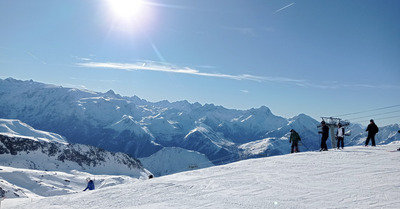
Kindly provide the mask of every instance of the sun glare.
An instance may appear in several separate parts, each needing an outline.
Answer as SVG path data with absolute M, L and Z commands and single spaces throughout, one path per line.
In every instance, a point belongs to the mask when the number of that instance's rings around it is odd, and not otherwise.
M 143 11 L 143 5 L 144 5 L 142 0 L 108 0 L 109 4 L 114 15 L 118 18 L 124 21 L 130 21 L 134 19 L 139 17 Z

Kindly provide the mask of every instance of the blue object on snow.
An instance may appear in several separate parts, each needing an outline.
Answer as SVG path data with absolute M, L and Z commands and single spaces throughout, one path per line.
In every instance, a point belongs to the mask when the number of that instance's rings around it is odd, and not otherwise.
M 95 188 L 95 187 L 94 183 L 91 179 L 88 183 L 87 187 L 82 191 L 86 191 L 87 189 L 92 190 L 96 189 Z

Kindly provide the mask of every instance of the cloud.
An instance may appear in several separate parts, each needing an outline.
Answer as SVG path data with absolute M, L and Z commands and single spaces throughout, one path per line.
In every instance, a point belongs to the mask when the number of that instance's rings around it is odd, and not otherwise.
M 255 33 L 253 28 L 245 27 L 223 27 L 224 29 L 229 30 L 240 33 L 244 35 L 254 35 Z
M 190 75 L 208 77 L 237 80 L 245 80 L 259 82 L 270 82 L 279 83 L 297 86 L 305 88 L 331 89 L 346 88 L 370 88 L 395 89 L 400 89 L 400 86 L 394 86 L 384 85 L 376 86 L 368 84 L 340 84 L 335 81 L 331 82 L 313 83 L 306 80 L 297 79 L 284 77 L 275 77 L 261 76 L 246 74 L 235 75 L 220 73 L 216 73 L 202 72 L 196 69 L 189 67 L 185 67 L 163 62 L 147 61 L 139 61 L 141 62 L 129 63 L 103 62 L 89 62 L 77 63 L 78 67 L 95 68 L 102 68 L 119 70 L 132 71 L 150 71 L 170 73 L 186 74 Z M 246 93 L 245 89 L 242 92 Z
M 283 10 L 288 8 L 294 5 L 295 3 L 294 2 L 292 3 L 287 5 L 275 11 L 273 14 L 275 14 L 282 11 Z
M 286 83 L 294 85 L 303 86 L 310 86 L 305 80 L 301 80 L 289 78 L 281 77 L 271 77 L 259 76 L 247 74 L 233 75 L 229 74 L 217 73 L 202 72 L 196 69 L 189 67 L 184 67 L 175 65 L 168 63 L 163 63 L 151 61 L 142 61 L 144 62 L 128 63 L 104 62 L 91 62 L 77 63 L 77 65 L 81 67 L 94 68 L 104 68 L 120 70 L 133 71 L 141 70 L 144 71 L 151 71 L 171 73 L 186 74 L 198 76 L 220 78 L 225 79 L 240 80 L 244 80 L 260 82 L 271 82 Z
M 202 72 L 196 69 L 174 65 L 169 63 L 163 63 L 151 61 L 142 61 L 144 62 L 128 63 L 102 62 L 93 62 L 77 63 L 77 65 L 81 67 L 94 68 L 104 68 L 121 70 L 132 71 L 142 70 L 143 71 L 152 71 L 172 73 L 186 74 L 207 77 L 222 78 L 226 79 L 239 80 L 246 80 L 260 82 L 271 82 L 288 83 L 301 86 L 310 86 L 307 81 L 303 80 L 281 77 L 269 77 L 246 74 L 234 75 L 229 74 L 217 73 Z
M 35 60 L 36 60 L 41 63 L 45 65 L 48 64 L 46 62 L 40 59 L 36 56 L 30 52 L 28 51 L 26 51 L 27 54 Z
M 174 65 L 167 63 L 161 63 L 149 61 L 144 62 L 128 63 L 103 62 L 94 62 L 78 63 L 77 65 L 81 67 L 98 68 L 103 68 L 116 69 L 130 71 L 142 70 L 147 71 L 152 71 L 173 73 L 186 74 L 209 77 L 224 78 L 238 80 L 247 80 L 260 81 L 266 79 L 263 77 L 255 76 L 246 74 L 238 75 L 234 75 L 218 73 L 213 73 L 201 72 L 198 70 L 188 67 L 183 67 Z
M 91 58 L 83 57 L 76 57 L 76 59 L 83 61 L 91 61 L 92 59 Z

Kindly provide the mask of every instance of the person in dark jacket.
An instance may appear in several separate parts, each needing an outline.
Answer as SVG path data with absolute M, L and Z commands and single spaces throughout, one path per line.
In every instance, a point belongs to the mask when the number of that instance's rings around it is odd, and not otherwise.
M 369 142 L 370 139 L 372 143 L 372 146 L 376 146 L 375 141 L 375 136 L 379 131 L 379 129 L 376 124 L 375 125 L 373 118 L 372 120 L 371 118 L 370 123 L 367 127 L 366 131 L 368 131 L 368 135 L 365 143 L 365 146 L 368 146 Z
M 327 145 L 326 142 L 328 138 L 329 134 L 329 128 L 325 123 L 325 121 L 322 121 L 321 123 L 322 127 L 322 131 L 318 133 L 322 133 L 321 142 L 321 147 L 320 151 L 328 151 Z
M 89 177 L 86 179 L 88 183 L 87 186 L 83 191 L 86 191 L 87 189 L 92 190 L 96 189 L 95 188 L 95 186 L 93 180 L 92 181 Z
M 291 153 L 298 152 L 300 152 L 298 146 L 298 142 L 302 140 L 301 139 L 299 135 L 295 130 L 291 129 L 290 132 L 291 132 L 290 139 L 289 143 L 291 143 Z
M 343 150 L 344 146 L 344 141 L 345 131 L 343 126 L 342 128 L 342 126 L 339 122 L 337 132 L 336 131 L 337 142 L 337 148 L 340 149 L 340 146 Z
M 400 148 L 398 148 L 397 151 L 400 151 Z M 400 133 L 400 130 L 397 132 Z

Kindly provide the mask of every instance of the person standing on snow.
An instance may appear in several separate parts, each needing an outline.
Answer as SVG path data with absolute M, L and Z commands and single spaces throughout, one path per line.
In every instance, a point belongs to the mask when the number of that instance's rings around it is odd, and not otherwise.
M 326 142 L 328 138 L 329 134 L 329 128 L 325 123 L 325 121 L 322 121 L 321 123 L 322 127 L 322 131 L 318 133 L 322 133 L 321 142 L 321 147 L 320 151 L 328 151 L 327 145 Z
M 92 181 L 89 177 L 86 179 L 88 183 L 87 186 L 83 191 L 86 191 L 87 189 L 92 190 L 96 189 L 95 188 L 95 186 L 93 180 Z
M 300 152 L 298 146 L 298 142 L 302 140 L 301 139 L 299 135 L 295 130 L 291 129 L 290 132 L 291 132 L 290 139 L 289 143 L 291 143 L 291 153 L 298 152 Z
M 342 128 L 342 126 L 339 122 L 337 132 L 336 131 L 337 142 L 337 148 L 340 149 L 340 146 L 343 150 L 344 146 L 344 139 L 345 131 L 343 126 Z
M 397 151 L 400 151 L 400 148 L 398 148 Z M 400 133 L 400 130 L 397 132 Z
M 365 146 L 368 146 L 369 142 L 370 138 L 371 140 L 373 148 L 374 147 L 376 146 L 375 141 L 375 136 L 377 132 L 378 134 L 379 130 L 379 129 L 376 124 L 375 125 L 373 118 L 372 120 L 371 118 L 370 123 L 367 127 L 366 131 L 368 131 L 368 135 L 365 143 Z

